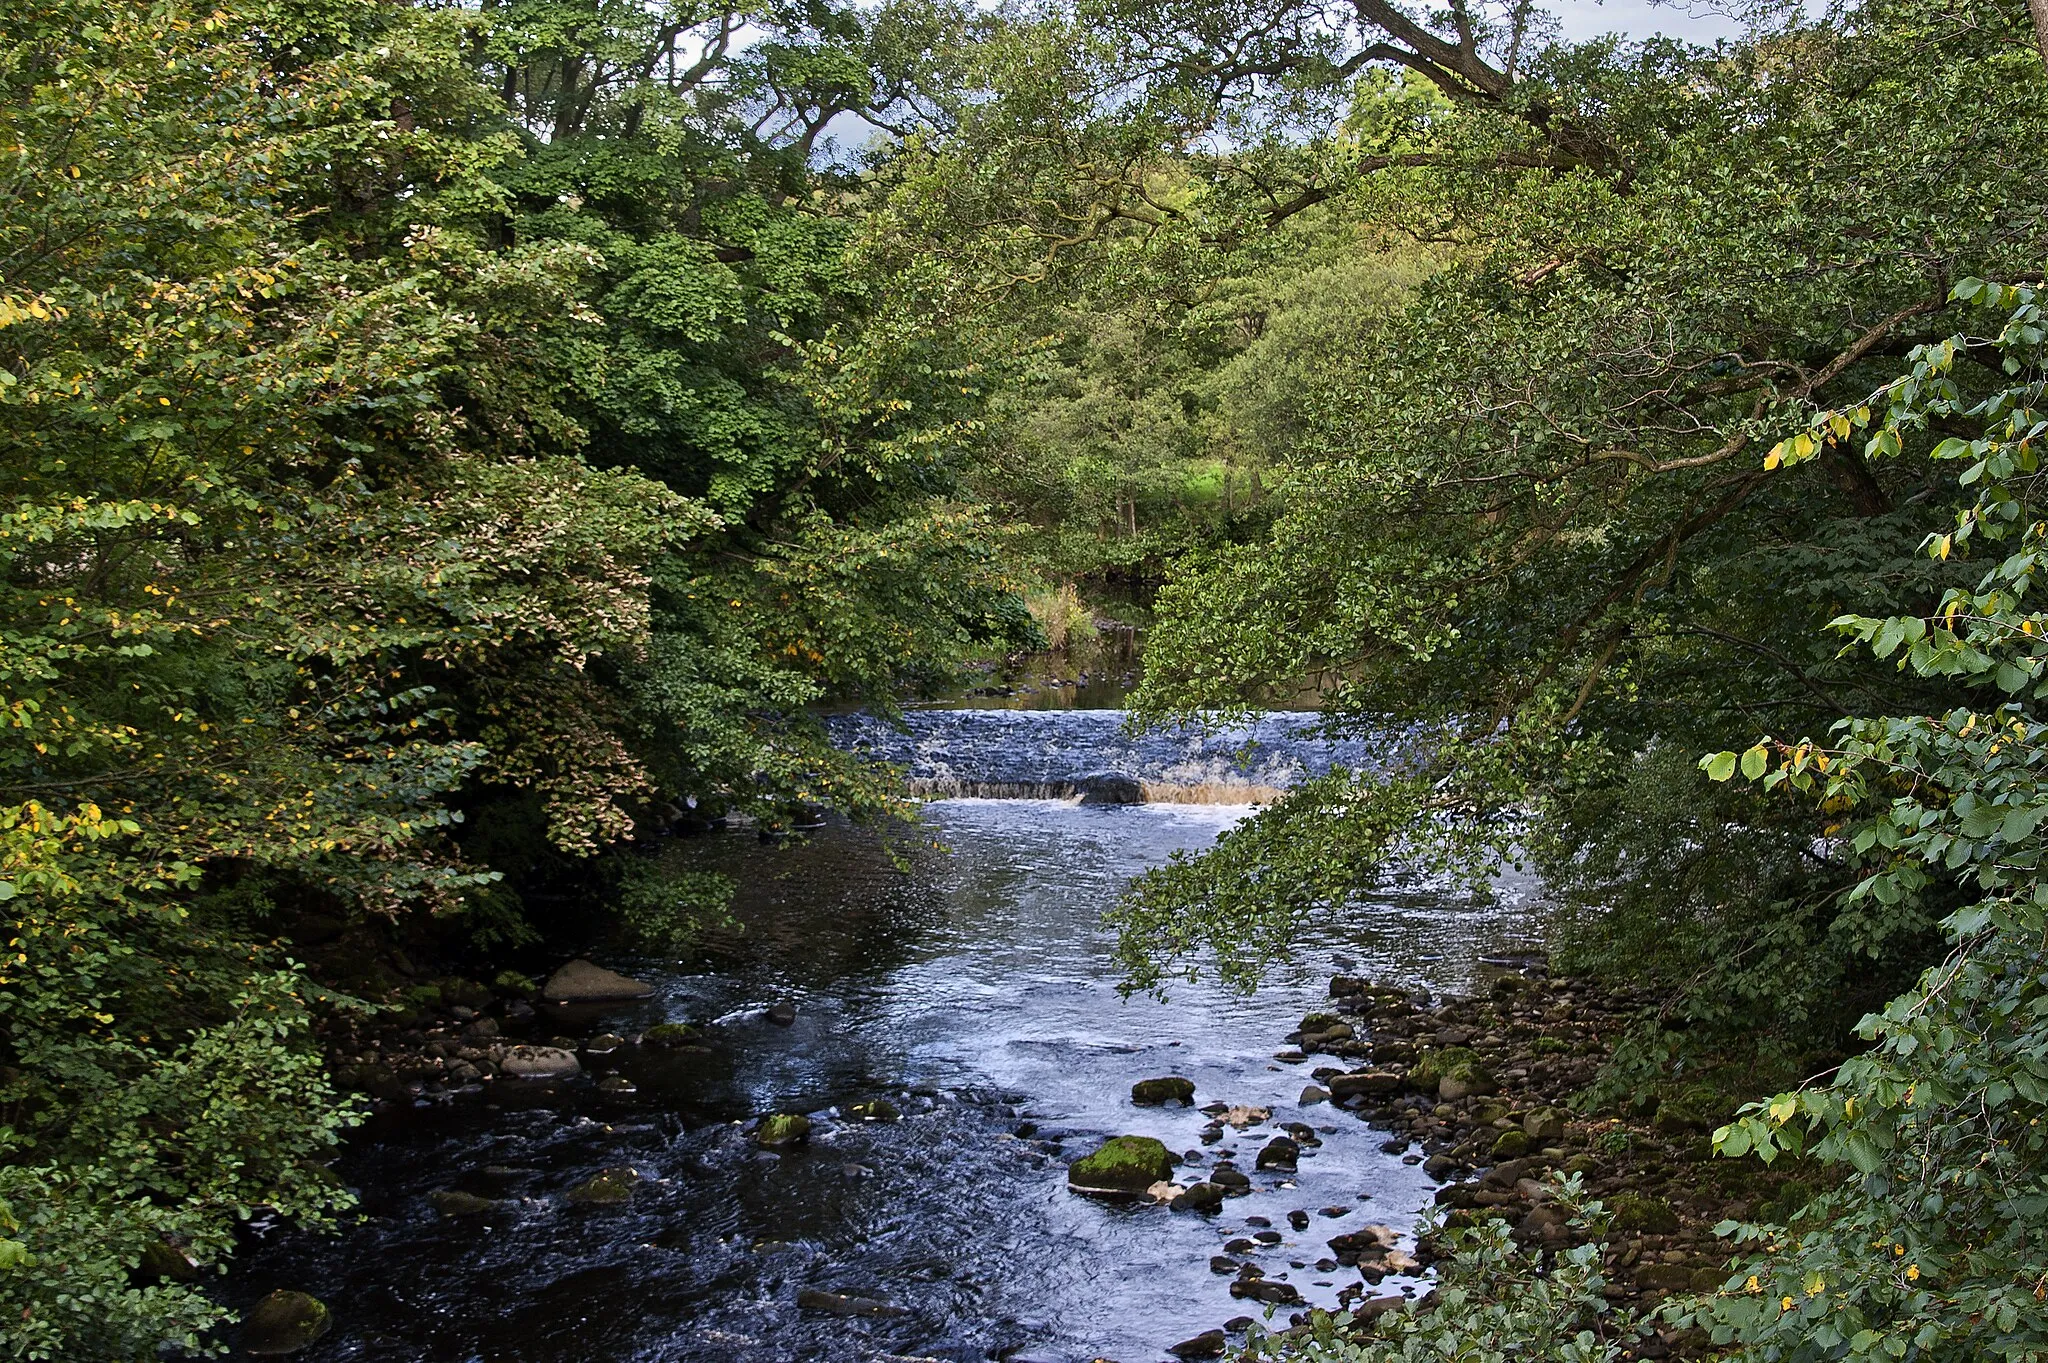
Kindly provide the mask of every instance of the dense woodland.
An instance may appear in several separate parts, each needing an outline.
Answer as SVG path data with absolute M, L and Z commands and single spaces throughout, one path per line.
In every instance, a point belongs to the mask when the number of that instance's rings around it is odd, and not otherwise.
M 820 704 L 891 705 L 953 683 L 967 663 L 1046 643 L 1050 592 L 1146 619 L 1145 720 L 1201 723 L 1315 687 L 1336 729 L 1424 726 L 1427 756 L 1400 772 L 1318 780 L 1137 887 L 1114 914 L 1132 990 L 1212 969 L 1249 985 L 1301 926 L 1400 870 L 1481 876 L 1507 858 L 1540 870 L 1563 917 L 1561 958 L 1660 997 L 1586 1104 L 1678 1097 L 1717 1113 L 1722 1156 L 1814 1160 L 1826 1192 L 1792 1225 L 1739 1229 L 1748 1288 L 1672 1307 L 1748 1358 L 2024 1358 L 2048 1351 L 2048 616 L 2027 600 L 2048 525 L 2034 494 L 2048 423 L 2048 11 L 2039 0 L 1879 0 L 1751 14 L 1748 35 L 1708 49 L 1660 39 L 1568 45 L 1529 3 L 796 3 L 27 0 L 0 13 L 0 706 L 0 1338 L 15 1359 L 139 1359 L 216 1349 L 227 1313 L 197 1283 L 148 1270 L 164 1244 L 211 1269 L 254 1209 L 318 1225 L 350 1205 L 327 1166 L 362 1109 L 325 1071 L 315 1034 L 335 1014 L 391 1004 L 396 983 L 374 960 L 312 968 L 297 944 L 348 927 L 486 963 L 610 913 L 641 939 L 675 947 L 721 910 L 716 885 L 667 880 L 638 851 L 694 818 L 900 817 L 893 781 L 825 743 Z M 1466 1259 L 1499 1289 L 1316 1348 L 1315 1358 L 1471 1357 L 1541 1337 L 1553 1358 L 1602 1358 L 1570 1272 Z

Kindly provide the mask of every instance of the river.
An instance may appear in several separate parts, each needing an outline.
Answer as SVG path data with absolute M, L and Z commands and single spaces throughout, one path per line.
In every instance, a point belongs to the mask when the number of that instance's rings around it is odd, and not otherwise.
M 938 1359 L 1158 1361 L 1167 1345 L 1260 1309 L 1233 1299 L 1210 1261 L 1229 1242 L 1268 1232 L 1249 1258 L 1323 1305 L 1358 1274 L 1329 1264 L 1323 1240 L 1373 1221 L 1408 1231 L 1434 1185 L 1349 1112 L 1297 1102 L 1314 1066 L 1274 1058 L 1301 1015 L 1321 1005 L 1335 970 L 1441 992 L 1470 985 L 1483 955 L 1532 945 L 1531 907 L 1512 884 L 1485 898 L 1420 884 L 1392 890 L 1303 940 L 1296 964 L 1247 997 L 1204 981 L 1176 986 L 1166 1001 L 1118 996 L 1100 915 L 1130 876 L 1178 851 L 1201 849 L 1250 810 L 1236 803 L 1083 804 L 1071 799 L 954 798 L 927 804 L 923 841 L 899 867 L 867 831 L 831 824 L 788 846 L 737 831 L 679 842 L 670 854 L 738 879 L 741 932 L 688 959 L 610 954 L 602 960 L 655 986 L 651 1000 L 550 1022 L 573 1035 L 633 1033 L 664 1019 L 707 1025 L 707 1050 L 663 1053 L 629 1046 L 591 1066 L 624 1074 L 637 1091 L 608 1097 L 588 1079 L 557 1087 L 500 1080 L 488 1104 L 444 1106 L 380 1119 L 352 1143 L 339 1171 L 363 1195 L 362 1219 L 335 1236 L 265 1232 L 234 1280 L 237 1302 L 282 1285 L 330 1302 L 336 1326 L 304 1359 L 534 1363 Z M 1199 1109 L 1134 1107 L 1130 1084 L 1164 1074 L 1193 1079 L 1199 1104 L 1259 1105 L 1319 1132 L 1294 1175 L 1257 1172 L 1254 1191 L 1208 1216 L 1094 1202 L 1065 1189 L 1064 1166 L 1110 1134 L 1154 1135 L 1188 1159 L 1184 1181 L 1233 1151 L 1248 1172 L 1270 1125 L 1204 1145 Z M 757 1150 L 745 1134 L 752 1118 L 774 1110 L 813 1114 L 810 1144 L 782 1155 Z M 642 1177 L 625 1208 L 573 1207 L 561 1193 L 597 1170 L 621 1165 Z M 887 1301 L 901 1314 L 846 1319 L 798 1307 L 806 1287 Z M 450 1188 L 501 1200 L 487 1215 L 442 1218 L 426 1196 Z M 879 1096 L 904 1112 L 894 1124 L 845 1120 L 844 1106 Z M 1066 735 L 1072 716 L 1043 712 L 1041 743 Z M 763 1014 L 778 1001 L 796 1005 L 795 1024 L 778 1027 Z

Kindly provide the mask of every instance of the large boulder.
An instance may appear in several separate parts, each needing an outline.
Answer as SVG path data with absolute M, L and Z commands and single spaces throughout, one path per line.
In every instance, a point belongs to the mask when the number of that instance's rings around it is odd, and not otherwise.
M 1068 1165 L 1069 1185 L 1077 1191 L 1099 1193 L 1143 1194 L 1154 1184 L 1171 1179 L 1173 1164 L 1171 1155 L 1161 1141 L 1150 1137 L 1120 1136 L 1107 1141 L 1093 1153 Z
M 549 1001 L 559 1003 L 582 1003 L 647 998 L 654 992 L 651 986 L 599 966 L 587 960 L 577 959 L 568 963 L 555 972 L 542 988 L 542 996 Z
M 1196 1086 L 1188 1079 L 1177 1077 L 1164 1077 L 1138 1081 L 1132 1088 L 1132 1101 L 1138 1105 L 1155 1106 L 1162 1105 L 1170 1101 L 1176 1101 L 1184 1105 L 1192 1105 Z
M 302 1292 L 278 1290 L 271 1293 L 256 1304 L 244 1318 L 241 1339 L 242 1351 L 257 1356 L 278 1356 L 293 1353 L 310 1345 L 325 1335 L 331 1326 L 330 1310 L 320 1300 Z
M 553 1079 L 569 1077 L 580 1071 L 581 1065 L 573 1051 L 557 1047 L 520 1045 L 509 1048 L 500 1064 L 500 1071 L 507 1076 L 524 1078 Z

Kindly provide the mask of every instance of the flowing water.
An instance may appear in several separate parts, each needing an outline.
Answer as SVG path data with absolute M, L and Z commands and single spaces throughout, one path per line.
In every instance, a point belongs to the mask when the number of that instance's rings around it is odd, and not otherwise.
M 1099 917 L 1129 876 L 1181 850 L 1201 849 L 1249 810 L 1233 804 L 1084 805 L 1071 800 L 951 799 L 927 805 L 927 842 L 899 866 L 869 833 L 831 825 L 788 847 L 736 832 L 679 843 L 672 854 L 737 878 L 743 933 L 692 962 L 612 955 L 604 961 L 655 985 L 655 998 L 610 1012 L 546 1019 L 538 1033 L 634 1032 L 663 1019 L 710 1024 L 704 1052 L 623 1049 L 606 1060 L 637 1085 L 630 1098 L 605 1097 L 588 1078 L 557 1087 L 500 1080 L 488 1105 L 442 1107 L 382 1120 L 353 1145 L 340 1170 L 362 1192 L 365 1220 L 336 1237 L 269 1234 L 236 1280 L 237 1302 L 281 1286 L 310 1291 L 332 1304 L 337 1327 L 304 1358 L 590 1363 L 636 1360 L 1163 1360 L 1164 1346 L 1258 1309 L 1233 1299 L 1209 1260 L 1264 1217 L 1282 1238 L 1251 1257 L 1323 1305 L 1357 1273 L 1316 1270 L 1327 1237 L 1377 1221 L 1406 1231 L 1432 1191 L 1419 1169 L 1380 1148 L 1384 1135 L 1329 1105 L 1297 1106 L 1310 1067 L 1274 1058 L 1298 1018 L 1321 1004 L 1334 969 L 1440 991 L 1470 984 L 1482 954 L 1529 946 L 1532 909 L 1509 887 L 1484 901 L 1421 885 L 1388 893 L 1303 941 L 1298 963 L 1246 998 L 1204 982 L 1175 986 L 1168 1001 L 1119 998 Z M 1185 1182 L 1231 1150 L 1247 1171 L 1270 1126 L 1202 1145 L 1198 1110 L 1133 1106 L 1133 1081 L 1171 1073 L 1194 1080 L 1200 1102 L 1260 1105 L 1322 1133 L 1295 1174 L 1255 1173 L 1255 1191 L 1206 1216 L 1092 1201 L 1065 1189 L 1064 1166 L 1110 1134 L 1154 1135 L 1186 1157 Z M 596 1170 L 630 1165 L 643 1179 L 625 1208 L 574 1207 L 561 1194 Z M 810 1112 L 816 1124 L 808 1147 L 771 1155 L 747 1140 L 749 1119 L 770 1111 Z M 806 1287 L 884 1300 L 901 1313 L 848 1319 L 798 1307 Z M 495 1213 L 443 1219 L 426 1197 L 448 1188 L 502 1199 Z M 895 1124 L 846 1121 L 845 1106 L 882 1096 L 904 1112 Z M 1046 712 L 1039 740 L 1096 761 L 1064 728 L 1075 716 Z M 786 1000 L 798 1009 L 794 1026 L 773 1026 L 763 1009 Z

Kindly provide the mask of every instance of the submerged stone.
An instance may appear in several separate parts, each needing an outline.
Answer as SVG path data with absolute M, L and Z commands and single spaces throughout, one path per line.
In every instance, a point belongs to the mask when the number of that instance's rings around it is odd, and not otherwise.
M 875 1099 L 849 1105 L 845 1110 L 848 1116 L 860 1121 L 885 1123 L 899 1121 L 902 1113 L 886 1099 Z M 1019 1135 L 1029 1135 L 1020 1128 Z
M 278 1356 L 293 1353 L 310 1345 L 325 1335 L 331 1326 L 329 1308 L 318 1299 L 302 1292 L 280 1290 L 273 1292 L 258 1302 L 244 1318 L 241 1340 L 242 1351 L 257 1356 Z
M 594 1002 L 646 998 L 654 992 L 651 986 L 599 966 L 587 960 L 577 959 L 568 963 L 555 972 L 543 986 L 542 996 L 549 1001 L 560 1003 Z
M 499 1204 L 495 1200 L 459 1190 L 437 1190 L 427 1194 L 427 1201 L 442 1215 L 452 1217 L 480 1214 L 496 1209 Z
M 571 1203 L 582 1205 L 615 1206 L 628 1202 L 640 1178 L 636 1170 L 629 1167 L 615 1167 L 602 1170 L 569 1190 L 565 1196 Z
M 899 1316 L 907 1314 L 904 1308 L 882 1300 L 830 1292 L 818 1289 L 807 1288 L 799 1291 L 797 1301 L 799 1308 L 844 1317 L 867 1316 Z
M 687 1024 L 674 1022 L 663 1022 L 650 1027 L 642 1034 L 641 1040 L 644 1045 L 665 1049 L 681 1048 L 697 1045 L 700 1040 L 700 1035 L 695 1028 Z

